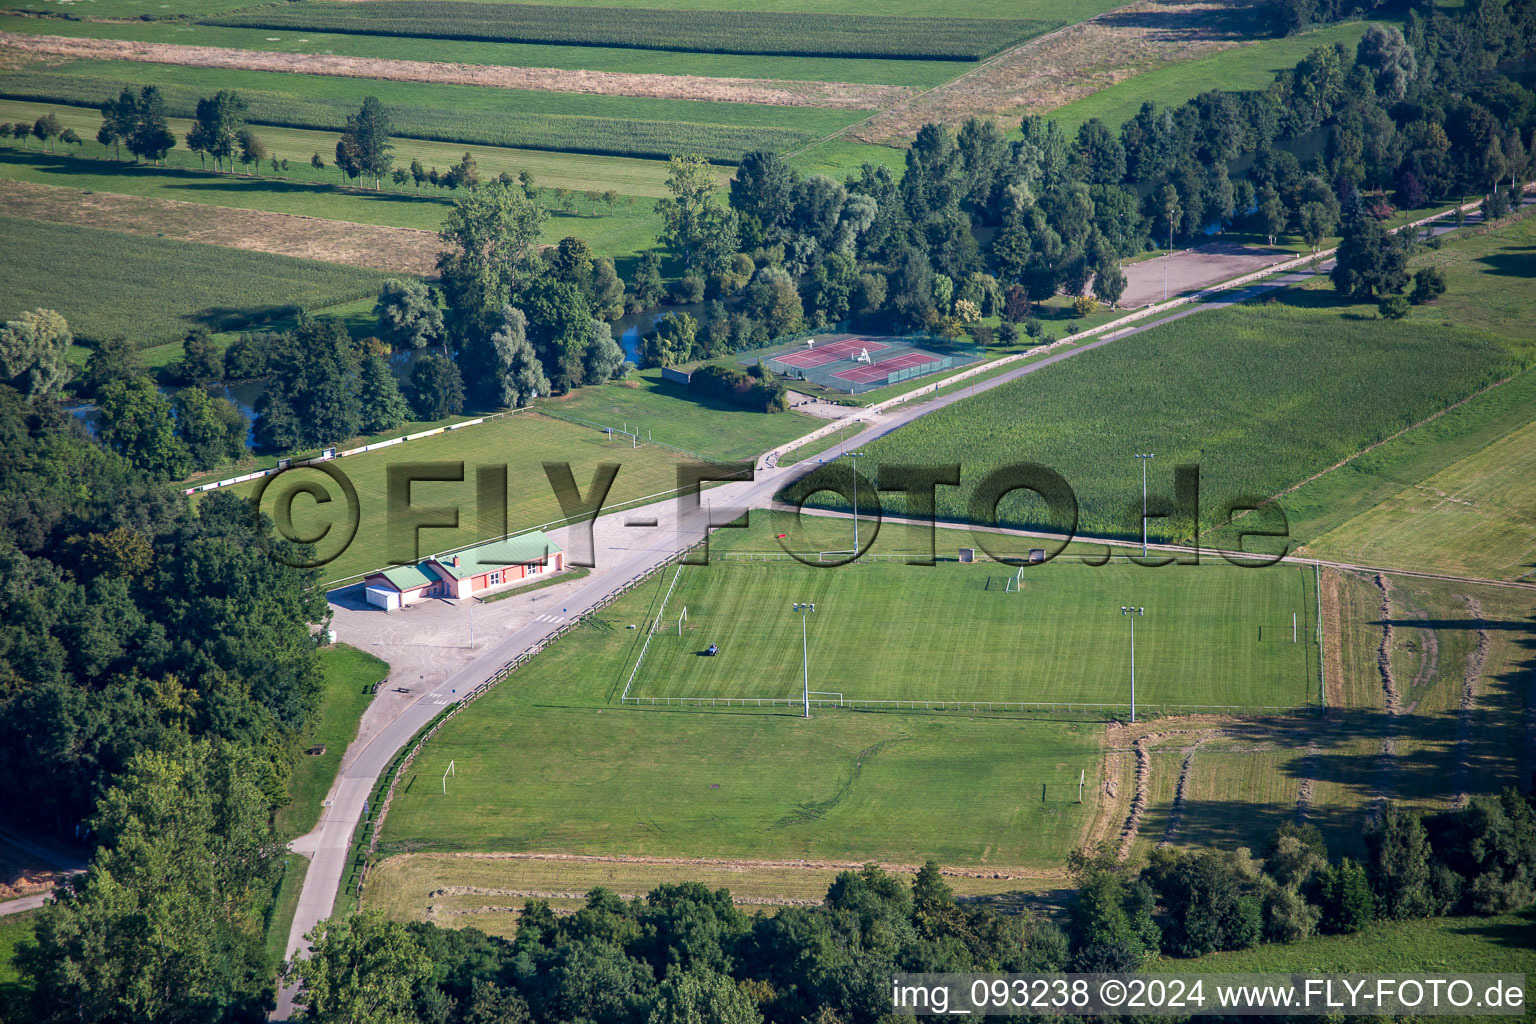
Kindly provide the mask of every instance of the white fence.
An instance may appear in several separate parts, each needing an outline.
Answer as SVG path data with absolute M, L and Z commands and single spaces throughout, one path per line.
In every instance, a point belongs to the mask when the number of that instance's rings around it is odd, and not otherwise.
M 284 460 L 279 466 L 256 471 L 239 476 L 186 488 L 182 491 L 187 496 L 237 485 L 277 474 L 288 470 L 369 452 L 411 441 L 429 437 L 511 415 L 513 411 L 476 418 L 360 446 L 327 455 L 323 453 L 306 459 Z

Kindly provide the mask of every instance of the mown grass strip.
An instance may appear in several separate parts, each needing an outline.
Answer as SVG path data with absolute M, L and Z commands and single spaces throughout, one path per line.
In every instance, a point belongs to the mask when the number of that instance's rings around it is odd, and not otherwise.
M 463 0 L 367 0 L 355 3 L 306 3 L 297 8 L 269 7 L 204 19 L 212 25 L 557 45 L 601 45 L 610 47 L 753 55 L 951 60 L 976 60 L 1048 27 L 1052 23 L 1019 19 L 962 19 L 749 11 L 688 11 L 486 3 Z

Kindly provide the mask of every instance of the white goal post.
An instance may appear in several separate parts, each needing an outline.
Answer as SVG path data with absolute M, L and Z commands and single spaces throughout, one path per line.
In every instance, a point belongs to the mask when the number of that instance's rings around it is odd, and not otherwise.
M 455 761 L 451 760 L 443 775 L 442 780 L 442 791 L 445 796 L 446 793 L 446 780 L 449 775 L 456 777 Z
M 683 629 L 688 619 L 688 613 L 686 604 L 682 608 L 677 621 L 677 628 L 679 637 L 683 636 Z
M 1022 584 L 1022 570 L 1023 566 L 1019 566 L 1014 574 L 1006 579 L 1005 586 L 1005 592 L 1017 592 L 1021 590 Z

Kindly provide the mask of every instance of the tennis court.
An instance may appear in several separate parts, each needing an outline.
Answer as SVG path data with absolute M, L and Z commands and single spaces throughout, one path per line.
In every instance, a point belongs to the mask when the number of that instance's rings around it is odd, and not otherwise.
M 918 339 L 842 334 L 831 334 L 803 340 L 760 358 L 767 368 L 785 378 L 807 382 L 843 394 L 857 394 L 971 363 L 981 356 L 976 347 L 923 336 Z M 755 354 L 739 360 L 744 365 L 751 365 L 759 358 Z
M 888 348 L 885 344 L 865 339 L 850 338 L 842 341 L 825 344 L 818 348 L 808 348 L 803 351 L 791 352 L 779 357 L 779 361 L 802 369 L 821 366 L 832 362 L 857 358 L 861 351 L 876 351 Z
M 895 356 L 864 366 L 838 372 L 834 376 L 840 379 L 862 384 L 874 382 L 885 383 L 890 375 L 898 371 L 917 368 L 941 361 L 941 357 L 921 352 L 911 352 Z M 910 373 L 909 377 L 919 375 Z

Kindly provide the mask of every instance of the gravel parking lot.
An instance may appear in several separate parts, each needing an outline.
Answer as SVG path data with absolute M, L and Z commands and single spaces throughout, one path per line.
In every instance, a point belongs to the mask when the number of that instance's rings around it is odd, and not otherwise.
M 1133 309 L 1163 300 L 1165 293 L 1165 267 L 1167 272 L 1166 296 L 1170 297 L 1209 286 L 1291 258 L 1294 254 L 1287 251 L 1232 243 L 1216 242 L 1192 249 L 1176 252 L 1170 257 L 1161 257 L 1123 266 L 1128 285 L 1119 304 L 1124 309 Z

